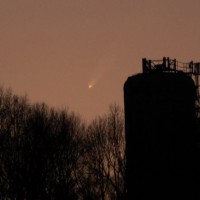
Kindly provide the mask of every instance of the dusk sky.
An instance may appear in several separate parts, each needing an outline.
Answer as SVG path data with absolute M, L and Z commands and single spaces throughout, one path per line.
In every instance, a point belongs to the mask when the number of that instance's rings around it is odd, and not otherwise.
M 0 84 L 6 88 L 11 87 L 16 94 L 22 95 L 27 94 L 31 102 L 45 102 L 50 106 L 58 108 L 67 108 L 80 114 L 84 119 L 90 120 L 96 116 L 106 113 L 110 104 L 117 103 L 123 107 L 123 85 L 128 76 L 141 72 L 142 63 L 141 62 L 143 57 L 151 59 L 162 59 L 163 56 L 168 56 L 184 62 L 195 61 L 200 61 L 200 0 L 0 0 Z M 89 89 L 89 84 L 93 87 Z

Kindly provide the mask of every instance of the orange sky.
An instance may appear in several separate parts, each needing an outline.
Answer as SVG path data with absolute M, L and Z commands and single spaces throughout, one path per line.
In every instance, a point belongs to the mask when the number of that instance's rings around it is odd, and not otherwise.
M 123 106 L 123 85 L 128 76 L 137 73 L 141 71 L 141 58 L 146 57 L 152 59 L 162 59 L 163 56 L 168 56 L 184 62 L 192 60 L 196 61 L 200 61 L 200 28 L 199 24 L 200 18 L 200 0 L 194 0 L 75 0 L 0 0 L 0 84 L 13 89 L 15 93 L 22 95 L 27 93 L 31 102 L 39 102 L 43 101 L 52 106 L 60 108 L 69 107 L 70 110 L 80 113 L 83 118 L 89 120 L 106 112 L 109 104 L 116 102 Z M 88 83 L 96 84 L 90 89 L 88 89 Z

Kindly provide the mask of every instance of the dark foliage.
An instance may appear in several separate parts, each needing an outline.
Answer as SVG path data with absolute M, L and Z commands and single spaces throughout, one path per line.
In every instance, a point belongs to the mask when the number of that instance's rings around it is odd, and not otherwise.
M 126 191 L 124 183 L 125 160 L 124 156 L 125 142 L 124 137 L 123 114 L 122 110 L 116 105 L 111 106 L 108 114 L 95 120 L 87 127 L 78 116 L 65 110 L 57 110 L 49 107 L 45 104 L 30 104 L 26 97 L 13 95 L 12 91 L 0 88 L 0 199 L 22 200 L 67 199 L 102 199 L 100 200 L 108 199 L 117 200 L 122 199 Z

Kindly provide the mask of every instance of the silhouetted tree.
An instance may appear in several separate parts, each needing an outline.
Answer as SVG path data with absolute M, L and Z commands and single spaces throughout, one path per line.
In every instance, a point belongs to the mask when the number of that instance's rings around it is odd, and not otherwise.
M 27 119 L 29 106 L 26 97 L 20 97 L 13 95 L 11 90 L 5 90 L 2 88 L 0 88 L 0 174 L 0 189 L 1 187 L 0 194 L 0 199 L 8 198 L 15 199 L 13 198 L 19 199 L 23 199 L 24 190 L 25 190 L 23 171 L 23 150 L 22 150 L 24 134 L 23 130 Z
M 19 97 L 12 94 L 11 90 L 4 91 L 1 87 L 0 94 L 0 177 L 0 199 L 64 199 L 77 199 L 76 187 L 76 183 L 73 172 L 77 166 L 77 162 L 79 154 L 79 136 L 81 129 L 81 120 L 75 115 L 66 111 L 56 111 L 43 104 L 39 104 L 29 105 L 26 97 Z
M 125 157 L 124 153 L 125 147 L 124 133 L 123 118 L 123 112 L 119 106 L 114 105 L 110 106 L 109 113 L 103 117 L 99 117 L 90 124 L 87 130 L 87 134 L 85 139 L 84 152 L 82 160 L 83 169 L 82 174 L 79 171 L 80 176 L 78 177 L 79 181 L 79 187 L 81 188 L 82 194 L 84 199 L 123 199 L 125 192 L 124 180 L 125 166 Z
M 78 166 L 78 161 L 80 154 L 80 142 L 81 136 L 80 132 L 84 126 L 81 122 L 80 119 L 73 114 L 69 115 L 65 111 L 61 112 L 57 121 L 57 129 L 54 133 L 54 141 L 53 141 L 55 148 L 53 156 L 53 162 L 49 162 L 50 171 L 48 183 L 48 191 L 51 197 L 57 199 L 67 199 L 65 198 L 74 199 L 78 199 L 76 188 L 75 171 Z
M 9 199 L 22 200 L 49 199 L 54 200 L 75 199 L 80 200 L 84 199 L 91 200 L 95 199 L 108 200 L 106 199 L 118 200 L 122 199 L 126 191 L 124 184 L 125 160 L 124 150 L 125 144 L 123 118 L 123 112 L 119 106 L 111 105 L 107 115 L 97 118 L 91 122 L 88 126 L 76 115 L 66 110 L 61 110 L 50 108 L 44 103 L 30 104 L 26 96 L 18 96 L 13 94 L 11 90 L 6 90 L 0 87 L 0 199 L 5 200 Z

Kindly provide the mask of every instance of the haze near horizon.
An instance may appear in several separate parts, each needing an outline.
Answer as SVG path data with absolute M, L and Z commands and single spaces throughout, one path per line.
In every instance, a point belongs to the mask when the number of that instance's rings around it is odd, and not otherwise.
M 200 27 L 198 26 L 200 17 L 199 6 L 200 8 L 200 1 L 196 0 L 127 0 L 123 1 L 117 0 L 89 0 L 85 1 L 81 0 L 58 0 L 42 0 L 38 1 L 32 0 L 21 0 L 17 1 L 11 0 L 0 0 L 0 80 L 0 84 L 13 89 L 16 94 L 23 94 L 27 93 L 31 102 L 46 102 L 48 105 L 60 108 L 69 107 L 69 109 L 78 113 L 87 120 L 91 119 L 106 112 L 109 104 L 117 103 L 123 107 L 123 85 L 128 76 L 141 72 L 142 65 L 141 61 L 144 56 L 150 59 L 162 59 L 163 56 L 168 56 L 184 62 L 188 62 L 192 60 L 198 62 L 200 58 L 199 54 L 200 50 Z

